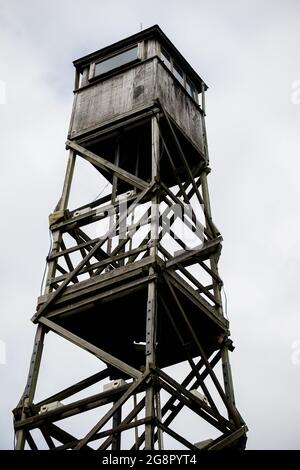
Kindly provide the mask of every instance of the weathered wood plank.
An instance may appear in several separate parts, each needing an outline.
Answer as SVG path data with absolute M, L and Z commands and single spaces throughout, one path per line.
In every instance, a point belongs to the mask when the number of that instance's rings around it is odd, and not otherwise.
M 106 267 L 106 266 L 118 261 L 123 260 L 129 256 L 132 255 L 140 254 L 141 252 L 149 250 L 149 244 L 146 244 L 134 249 L 106 259 L 102 261 L 91 264 L 87 267 L 80 270 L 79 275 L 100 268 Z M 63 280 L 66 278 L 67 274 L 62 275 L 55 278 L 50 282 L 50 284 L 54 284 Z M 115 269 L 119 269 L 116 266 Z
M 92 84 L 92 86 L 79 89 L 76 93 L 76 101 L 70 133 L 71 138 L 95 128 L 104 122 L 113 120 L 141 108 L 152 106 L 154 97 L 155 86 L 154 81 L 153 66 L 153 60 L 149 60 L 144 62 L 105 79 Z
M 181 88 L 179 84 L 175 81 L 171 73 L 165 69 L 163 65 L 159 62 L 157 73 L 157 80 L 158 96 L 167 111 L 196 147 L 203 155 L 204 152 L 203 141 L 202 137 L 203 133 L 201 115 L 199 108 L 193 101 L 193 100 L 187 97 L 185 92 Z
M 71 396 L 100 381 L 108 377 L 109 371 L 107 368 L 95 374 L 57 393 L 35 404 L 36 407 L 40 407 L 45 404 L 50 403 L 54 401 L 60 401 Z
M 104 273 L 99 276 L 84 280 L 77 284 L 68 286 L 64 294 L 56 300 L 55 305 L 59 305 L 66 302 L 79 295 L 92 292 L 95 290 L 99 290 L 114 285 L 114 283 L 129 279 L 134 276 L 136 277 L 142 275 L 144 276 L 147 271 L 148 266 L 155 262 L 155 258 L 149 256 L 129 265 L 119 267 L 107 273 Z M 38 306 L 45 302 L 51 297 L 47 294 L 38 298 Z
M 201 246 L 197 248 L 191 249 L 184 252 L 166 262 L 166 268 L 169 268 L 179 263 L 184 266 L 188 266 L 189 264 L 193 264 L 199 260 L 197 259 L 203 260 L 207 259 L 210 255 L 216 251 L 220 245 L 222 241 L 222 237 L 219 236 L 215 239 L 205 243 Z
M 130 387 L 130 384 L 126 384 L 121 387 L 93 395 L 62 406 L 44 413 L 39 414 L 39 409 L 37 405 L 33 407 L 34 411 L 38 413 L 16 423 L 16 429 L 33 429 L 41 426 L 46 423 L 52 422 L 51 423 L 88 411 L 104 405 L 112 403 Z
M 143 285 L 148 283 L 151 281 L 156 279 L 156 275 L 152 274 L 144 278 L 138 279 L 123 285 L 111 289 L 107 289 L 103 292 L 98 293 L 94 295 L 89 295 L 89 297 L 82 300 L 80 299 L 73 301 L 73 303 L 68 302 L 67 305 L 61 307 L 49 312 L 47 315 L 47 318 L 51 318 L 62 314 L 82 311 L 93 307 L 95 302 L 108 298 L 111 300 L 121 297 L 131 288 L 131 293 L 139 290 L 143 288 Z

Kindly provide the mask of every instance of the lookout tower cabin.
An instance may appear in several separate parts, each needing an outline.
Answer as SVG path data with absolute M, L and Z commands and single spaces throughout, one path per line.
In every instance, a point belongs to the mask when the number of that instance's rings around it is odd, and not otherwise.
M 188 163 L 195 177 L 201 160 L 206 159 L 204 131 L 205 91 L 208 87 L 157 25 L 129 37 L 73 62 L 76 70 L 74 103 L 69 132 L 69 139 L 77 142 L 95 153 L 103 153 L 114 163 L 118 151 L 119 166 L 145 180 L 151 179 L 151 117 L 160 102 L 175 126 L 177 138 L 184 152 L 188 157 Z M 169 185 L 175 183 L 174 179 L 166 168 L 162 159 L 160 174 L 165 183 Z M 163 118 L 161 124 L 167 148 L 170 136 Z M 179 177 L 183 171 L 180 159 L 175 154 L 175 163 Z M 122 192 L 129 187 L 119 180 L 118 190 Z

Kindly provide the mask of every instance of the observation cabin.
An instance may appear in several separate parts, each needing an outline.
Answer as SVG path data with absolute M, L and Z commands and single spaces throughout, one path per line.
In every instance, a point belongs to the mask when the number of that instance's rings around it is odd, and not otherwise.
M 205 140 L 203 115 L 205 111 L 205 101 L 204 94 L 208 87 L 157 25 L 74 61 L 76 70 L 74 103 L 69 132 L 69 139 L 74 140 L 95 153 L 103 153 L 107 159 L 114 163 L 118 152 L 118 166 L 147 181 L 151 179 L 151 117 L 156 107 L 157 99 L 161 103 L 175 126 L 178 138 L 195 178 L 200 159 L 205 159 Z M 161 157 L 160 175 L 165 184 L 171 186 L 176 183 Z M 169 131 L 162 118 L 160 124 L 166 145 L 171 147 Z M 185 174 L 180 159 L 175 155 L 175 163 L 179 176 Z M 117 190 L 123 192 L 130 188 L 120 180 Z

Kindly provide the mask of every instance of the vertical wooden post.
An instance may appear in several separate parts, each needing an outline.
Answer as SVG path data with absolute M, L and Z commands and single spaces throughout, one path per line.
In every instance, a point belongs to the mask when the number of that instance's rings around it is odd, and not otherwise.
M 22 397 L 20 401 L 20 405 L 22 408 L 21 419 L 26 419 L 26 408 L 32 404 L 35 394 L 38 376 L 41 361 L 44 339 L 45 331 L 43 325 L 38 325 L 36 332 L 34 344 L 29 370 L 28 377 L 25 389 Z M 24 449 L 25 443 L 25 430 L 21 429 L 16 432 L 16 450 L 20 450 Z
M 121 423 L 122 419 L 122 407 L 121 407 L 114 413 L 113 417 L 112 422 L 113 420 L 113 428 L 117 428 Z M 120 450 L 121 448 L 121 435 L 119 432 L 118 434 L 113 436 L 112 441 L 111 450 Z
M 113 177 L 112 184 L 111 202 L 113 206 L 116 202 L 118 178 L 115 174 Z M 113 416 L 113 428 L 118 427 L 121 422 L 122 412 L 122 407 L 120 407 Z M 118 436 L 113 436 L 111 450 L 120 450 L 121 446 L 121 434 L 116 435 Z M 114 164 L 118 166 L 119 165 L 120 151 L 120 137 L 118 136 L 116 144 L 115 151 Z M 112 248 L 112 239 L 113 238 L 109 237 L 107 243 L 107 254 L 110 255 Z M 111 230 L 115 222 L 114 219 L 114 214 L 111 214 L 109 221 L 109 230 Z M 109 265 L 106 269 L 106 271 L 110 271 Z
M 67 165 L 63 187 L 62 194 L 56 208 L 57 211 L 62 211 L 66 209 L 68 205 L 72 182 L 74 171 L 76 156 L 73 150 L 70 150 Z M 48 294 L 52 291 L 52 287 L 50 286 L 48 281 L 52 279 L 55 275 L 57 260 L 51 260 L 48 265 L 47 278 L 46 282 L 45 293 Z M 51 254 L 56 254 L 59 250 L 62 236 L 60 230 L 52 231 L 52 250 Z
M 66 172 L 64 182 L 61 199 L 59 205 L 58 210 L 64 210 L 68 207 L 69 198 L 71 187 L 73 177 L 76 158 L 75 152 L 71 149 L 69 152 L 69 157 L 68 159 Z
M 211 210 L 208 187 L 207 180 L 207 169 L 204 169 L 200 176 L 201 180 L 202 195 L 207 214 L 212 223 Z M 219 283 L 213 279 L 214 293 L 216 299 L 219 305 L 218 310 L 221 316 L 222 314 L 223 316 L 222 303 L 220 287 Z M 219 277 L 217 260 L 216 255 L 212 255 L 210 259 L 210 263 L 212 271 Z M 209 223 L 206 223 L 207 227 L 207 230 L 209 230 Z
M 221 352 L 222 362 L 223 376 L 225 392 L 227 397 L 232 403 L 235 407 L 235 400 L 233 384 L 231 368 L 229 358 L 228 348 L 226 344 L 222 348 Z
M 118 177 L 114 174 L 112 182 L 112 186 L 111 201 L 112 205 L 116 203 L 117 189 Z M 114 164 L 118 166 L 119 165 L 120 149 L 120 143 L 119 136 L 116 143 L 115 152 Z M 112 239 L 110 236 L 107 242 L 107 254 L 111 254 L 112 244 Z M 114 222 L 114 215 L 113 213 L 110 217 L 109 224 L 109 229 L 110 231 L 113 226 Z M 109 270 L 109 268 L 106 269 Z
M 160 401 L 160 391 L 158 390 L 156 390 L 155 397 L 156 411 L 157 417 L 160 422 L 162 422 L 161 399 Z M 164 450 L 163 437 L 163 432 L 161 428 L 160 427 L 157 429 L 158 439 L 158 446 L 159 450 Z
M 156 281 L 149 282 L 148 291 L 148 296 L 146 318 L 146 370 L 155 365 L 156 335 L 157 294 Z M 151 241 L 152 245 L 149 254 L 155 256 L 157 253 L 159 213 L 159 202 L 157 194 L 155 192 L 151 202 Z M 152 148 L 152 180 L 154 180 L 158 177 L 159 171 L 159 130 L 157 120 L 154 115 L 151 120 Z M 146 402 L 145 406 L 146 410 L 146 418 L 151 417 L 154 421 L 155 413 L 154 398 L 155 398 L 153 382 L 147 386 L 146 392 Z M 152 420 L 149 423 L 145 425 L 145 449 L 149 450 L 154 448 L 154 425 Z M 149 270 L 149 275 L 155 274 L 152 266 Z
M 233 385 L 231 369 L 229 358 L 228 349 L 226 345 L 223 345 L 221 353 L 223 378 L 226 397 L 231 401 L 233 406 L 235 406 L 235 402 Z M 207 180 L 207 170 L 204 170 L 201 175 L 201 183 L 203 200 L 206 207 L 207 212 L 211 220 L 211 210 Z M 220 315 L 223 315 L 222 301 L 221 290 L 221 285 L 217 281 L 213 279 L 213 285 L 214 295 L 219 305 L 218 310 Z M 218 264 L 217 260 L 216 255 L 212 255 L 210 259 L 210 266 L 213 272 L 219 277 Z

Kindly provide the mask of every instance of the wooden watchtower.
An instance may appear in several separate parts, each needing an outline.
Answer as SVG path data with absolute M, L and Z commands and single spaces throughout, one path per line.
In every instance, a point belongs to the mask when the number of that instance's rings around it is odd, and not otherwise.
M 37 329 L 26 388 L 14 413 L 16 449 L 37 448 L 31 430 L 40 429 L 48 449 L 154 449 L 173 448 L 200 449 L 245 448 L 246 426 L 236 408 L 228 354 L 233 348 L 229 335 L 229 324 L 223 313 L 221 294 L 222 282 L 217 269 L 222 239 L 212 219 L 207 182 L 209 163 L 205 124 L 205 93 L 207 86 L 158 26 L 154 26 L 75 61 L 75 79 L 74 102 L 66 147 L 70 151 L 61 199 L 49 219 L 52 236 L 52 250 L 47 258 L 48 268 L 45 288 L 32 319 Z M 53 332 L 99 358 L 99 372 L 39 402 L 34 400 L 45 335 Z M 84 159 L 105 178 L 109 193 L 81 207 L 69 208 L 68 202 L 76 159 Z M 97 407 L 94 425 L 87 434 L 76 428 L 71 435 L 60 427 L 64 419 Z M 98 382 L 100 393 L 64 405 L 64 400 Z M 104 233 L 90 236 L 87 228 L 96 223 L 105 228 Z

